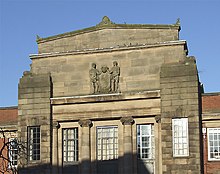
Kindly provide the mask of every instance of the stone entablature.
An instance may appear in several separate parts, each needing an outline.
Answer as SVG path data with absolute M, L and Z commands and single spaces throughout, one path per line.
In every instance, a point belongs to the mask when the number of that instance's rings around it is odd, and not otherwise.
M 79 96 L 67 97 L 55 98 L 51 98 L 51 104 L 53 108 L 53 119 L 61 122 L 70 120 L 73 121 L 77 121 L 83 119 L 102 120 L 115 119 L 119 119 L 122 117 L 131 117 L 133 116 L 138 117 L 142 117 L 146 116 L 149 117 L 153 117 L 156 115 L 160 115 L 160 90 L 156 90 L 154 91 L 147 91 L 128 93 L 103 94 L 95 95 Z

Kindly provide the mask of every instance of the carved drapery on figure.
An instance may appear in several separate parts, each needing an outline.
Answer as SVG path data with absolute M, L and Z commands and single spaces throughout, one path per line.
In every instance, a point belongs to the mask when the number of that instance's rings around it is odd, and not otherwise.
M 90 78 L 91 87 L 91 91 L 93 94 L 102 93 L 112 93 L 119 92 L 119 84 L 120 68 L 117 61 L 114 61 L 113 63 L 113 67 L 110 69 L 106 66 L 105 65 L 101 67 L 101 70 L 98 70 L 95 63 L 92 63 L 92 67 L 89 72 Z

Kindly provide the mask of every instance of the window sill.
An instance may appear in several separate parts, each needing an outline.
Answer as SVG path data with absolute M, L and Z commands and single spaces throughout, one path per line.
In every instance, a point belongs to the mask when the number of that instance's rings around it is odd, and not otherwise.
M 41 160 L 35 160 L 31 161 L 28 161 L 28 164 L 37 164 L 41 163 Z
M 78 165 L 79 163 L 79 161 L 75 161 L 77 162 L 63 162 L 63 166 L 74 165 Z
M 220 162 L 220 159 L 208 159 L 208 162 Z
M 188 155 L 184 156 L 173 156 L 173 158 L 190 158 L 190 156 Z

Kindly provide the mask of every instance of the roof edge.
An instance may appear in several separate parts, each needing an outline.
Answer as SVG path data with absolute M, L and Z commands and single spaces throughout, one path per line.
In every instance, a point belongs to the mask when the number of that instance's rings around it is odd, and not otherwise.
M 91 32 L 106 29 L 174 29 L 179 30 L 181 29 L 180 24 L 180 19 L 178 18 L 175 24 L 116 24 L 111 21 L 107 16 L 104 16 L 101 22 L 95 26 L 78 30 L 73 30 L 75 31 L 68 32 L 61 34 L 56 35 L 43 38 L 37 35 L 37 37 L 36 41 L 38 44 L 54 40 L 64 38 L 73 36 L 77 35 Z
M 219 96 L 220 94 L 220 92 L 212 92 L 208 93 L 203 93 L 202 96 Z
M 0 110 L 15 109 L 18 109 L 18 106 L 10 106 L 6 107 L 0 107 Z

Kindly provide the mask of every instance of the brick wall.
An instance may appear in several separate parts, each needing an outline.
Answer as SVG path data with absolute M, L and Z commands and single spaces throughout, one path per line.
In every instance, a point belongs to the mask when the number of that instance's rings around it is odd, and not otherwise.
M 209 111 L 213 112 L 214 111 L 220 111 L 220 93 L 212 93 L 208 94 L 204 94 L 202 98 L 202 104 L 203 112 Z
M 17 107 L 3 107 L 5 108 L 0 108 L 0 122 L 1 126 L 3 124 L 14 122 L 17 122 L 18 112 L 18 111 Z
M 208 141 L 207 130 L 206 128 L 220 128 L 220 93 L 204 93 L 202 97 L 202 109 L 203 129 L 204 127 L 206 131 L 203 135 L 204 157 L 204 174 L 219 174 L 220 172 L 220 160 L 218 161 L 212 161 L 208 159 Z

